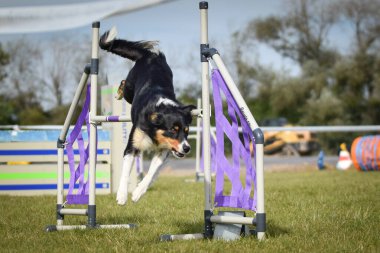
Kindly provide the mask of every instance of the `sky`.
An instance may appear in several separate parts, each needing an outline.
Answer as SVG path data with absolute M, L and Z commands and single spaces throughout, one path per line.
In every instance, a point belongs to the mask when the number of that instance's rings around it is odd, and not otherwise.
M 161 49 L 166 54 L 169 64 L 172 65 L 175 80 L 177 79 L 182 86 L 188 78 L 193 79 L 194 66 L 187 66 L 199 64 L 199 46 L 200 28 L 199 1 L 191 0 L 178 0 L 126 14 L 112 17 L 101 20 L 101 33 L 116 25 L 119 32 L 118 37 L 133 40 L 159 40 Z M 209 34 L 210 46 L 218 48 L 223 57 L 223 48 L 227 48 L 232 33 L 245 27 L 253 19 L 266 16 L 277 13 L 281 8 L 281 1 L 271 0 L 264 1 L 256 0 L 209 0 Z M 91 25 L 63 31 L 31 34 L 4 35 L 0 35 L 0 41 L 5 41 L 22 37 L 31 38 L 37 40 L 68 36 L 72 37 L 77 35 L 90 37 L 91 31 Z M 283 65 L 292 63 L 282 59 L 272 51 L 265 47 L 260 58 L 262 63 L 272 65 L 277 69 L 286 68 L 290 68 L 296 72 L 295 67 Z M 13 5 L 23 6 L 28 5 L 28 1 L 23 0 L 19 1 L 7 1 L 8 6 Z M 33 4 L 37 4 L 54 3 L 54 1 L 39 0 L 35 0 Z M 124 76 L 126 75 L 125 71 L 112 69 L 110 75 L 111 77 L 119 71 Z M 74 3 L 79 1 L 70 0 L 68 3 Z
M 187 79 L 195 80 L 191 75 L 194 73 L 193 68 L 200 68 L 199 60 L 200 26 L 199 1 L 191 0 L 179 0 L 125 15 L 105 19 L 101 24 L 102 29 L 108 29 L 115 25 L 119 31 L 119 37 L 123 38 L 151 40 L 160 40 L 160 47 L 166 55 L 169 63 L 173 67 L 174 78 L 180 79 L 181 84 L 185 83 Z M 227 0 L 209 0 L 208 18 L 209 22 L 209 36 L 210 46 L 219 49 L 223 58 L 223 49 L 227 49 L 232 33 L 240 29 L 244 29 L 251 20 L 277 13 L 281 6 L 280 1 L 239 0 L 235 1 Z M 261 57 L 261 62 L 274 66 L 279 69 L 284 68 L 292 68 L 295 74 L 297 71 L 296 67 L 286 66 L 283 64 L 293 64 L 289 61 L 284 60 L 278 55 L 274 51 L 264 47 L 263 57 Z M 193 66 L 186 67 L 189 63 Z
M 200 24 L 199 7 L 199 1 L 193 0 L 177 0 L 152 7 L 125 14 L 107 18 L 101 20 L 101 34 L 115 25 L 119 32 L 118 37 L 133 40 L 159 40 L 161 50 L 166 54 L 168 62 L 172 67 L 174 75 L 174 80 L 180 86 L 192 81 L 198 80 L 198 76 L 194 77 L 194 69 L 200 69 L 199 58 Z M 228 49 L 232 33 L 245 28 L 250 21 L 257 18 L 262 18 L 272 15 L 282 14 L 286 0 L 209 0 L 208 18 L 209 22 L 209 36 L 210 46 L 217 48 L 222 57 L 228 56 Z M 251 61 L 257 61 L 278 70 L 286 71 L 292 75 L 296 75 L 300 73 L 299 67 L 293 61 L 283 58 L 271 49 L 262 45 L 253 52 L 246 52 Z M 28 34 L 6 35 L 0 33 L 0 41 L 2 42 L 24 37 L 36 40 L 47 40 L 58 37 L 64 37 L 87 36 L 91 41 L 91 24 L 81 27 L 62 31 Z M 125 66 L 121 65 L 116 69 L 114 64 L 112 67 L 106 66 L 109 77 L 113 83 L 126 76 Z M 26 0 L 11 1 L 0 1 L 0 8 L 4 6 L 4 2 L 11 5 L 24 6 L 31 3 Z M 60 1 L 44 0 L 34 0 L 33 4 L 60 3 Z M 89 0 L 69 0 L 65 3 L 85 2 Z M 334 40 L 340 41 L 341 36 L 335 36 Z M 228 63 L 228 58 L 223 60 Z

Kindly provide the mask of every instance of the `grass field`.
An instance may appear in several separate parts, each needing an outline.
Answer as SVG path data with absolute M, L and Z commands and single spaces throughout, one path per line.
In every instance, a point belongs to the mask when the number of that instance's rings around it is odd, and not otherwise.
M 101 230 L 69 231 L 49 233 L 44 232 L 44 227 L 48 224 L 55 224 L 55 196 L 23 197 L 0 196 L 0 252 L 209 252 L 375 252 L 380 252 L 380 172 L 364 173 L 353 171 L 342 172 L 336 171 L 309 171 L 305 172 L 266 172 L 265 177 L 266 210 L 267 216 L 267 240 L 260 242 L 253 237 L 248 237 L 232 242 L 210 240 L 159 242 L 159 235 L 167 233 L 186 233 L 203 232 L 203 183 L 184 183 L 184 177 L 161 177 L 138 204 L 129 203 L 124 207 L 117 206 L 113 195 L 97 197 L 98 223 L 108 224 L 127 223 L 134 223 L 138 225 L 138 229 L 128 230 Z M 66 224 L 86 223 L 86 218 L 69 216 L 65 220 Z

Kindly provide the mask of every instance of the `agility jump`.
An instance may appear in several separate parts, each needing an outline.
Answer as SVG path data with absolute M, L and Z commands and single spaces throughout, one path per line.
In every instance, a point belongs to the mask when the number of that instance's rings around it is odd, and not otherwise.
M 256 225 L 255 232 L 259 240 L 265 239 L 266 223 L 266 216 L 264 208 L 264 184 L 263 161 L 263 149 L 264 139 L 263 134 L 236 86 L 221 58 L 217 50 L 209 47 L 208 40 L 208 2 L 200 2 L 201 36 L 200 50 L 202 70 L 202 103 L 203 125 L 203 147 L 205 207 L 204 210 L 204 232 L 195 234 L 169 235 L 163 235 L 160 240 L 185 240 L 194 239 L 213 238 L 215 230 L 214 224 L 235 224 Z M 232 125 L 222 115 L 221 101 L 220 94 L 213 94 L 215 106 L 217 139 L 217 163 L 216 190 L 214 204 L 212 201 L 211 162 L 210 128 L 209 73 L 209 61 L 211 61 L 216 65 L 218 70 L 213 70 L 212 78 L 213 80 L 214 93 L 218 93 L 222 90 L 229 105 L 228 110 Z M 214 215 L 213 206 L 226 206 L 236 208 L 243 208 L 256 211 L 255 217 L 238 217 L 232 216 Z M 225 166 L 229 162 L 225 160 L 224 153 L 224 133 L 233 141 L 233 166 Z M 239 154 L 247 163 L 247 177 L 252 177 L 246 179 L 246 187 L 243 188 L 239 181 Z M 224 177 L 225 173 L 232 182 L 232 192 L 230 196 L 223 196 L 222 192 Z M 254 167 L 249 167 L 250 159 L 246 159 L 249 154 L 249 141 L 254 142 Z M 236 115 L 238 115 L 243 128 L 244 142 L 240 144 Z M 254 180 L 254 199 L 250 198 L 251 187 L 250 187 L 251 179 Z
M 57 205 L 56 211 L 57 217 L 57 225 L 50 225 L 46 227 L 46 232 L 65 230 L 95 228 L 106 229 L 119 228 L 135 228 L 134 224 L 99 225 L 96 221 L 96 207 L 95 196 L 96 184 L 95 180 L 97 149 L 97 125 L 103 122 L 131 122 L 130 117 L 122 116 L 107 116 L 97 115 L 97 88 L 99 64 L 99 34 L 100 22 L 94 22 L 92 25 L 92 42 L 91 63 L 86 66 L 79 83 L 59 137 L 57 143 L 58 154 Z M 67 204 L 64 200 L 64 150 L 67 143 L 67 135 L 73 116 L 75 110 L 78 106 L 81 95 L 86 86 L 89 75 L 90 77 L 91 85 L 88 89 L 86 99 L 89 107 L 85 105 L 83 109 L 83 115 L 87 115 L 88 119 L 89 140 L 88 155 L 89 169 L 87 183 L 83 182 L 83 175 L 79 175 L 75 176 L 75 170 L 70 179 L 75 183 L 78 178 L 82 177 L 79 183 L 82 187 L 86 184 L 85 189 L 75 196 L 71 192 L 68 196 L 67 202 L 73 204 L 86 204 L 87 208 L 82 209 L 66 208 L 65 205 Z M 87 225 L 63 225 L 64 215 L 80 215 L 88 217 Z M 76 125 L 81 127 L 83 120 Z M 89 97 L 93 98 L 88 101 Z

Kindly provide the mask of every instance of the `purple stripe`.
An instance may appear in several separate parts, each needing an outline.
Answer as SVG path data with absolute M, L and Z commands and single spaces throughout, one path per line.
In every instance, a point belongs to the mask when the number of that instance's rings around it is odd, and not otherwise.
M 250 140 L 254 146 L 254 140 L 252 132 L 245 118 L 218 70 L 213 70 L 212 76 L 214 105 L 216 128 L 217 143 L 216 148 L 216 160 L 218 168 L 216 172 L 215 199 L 215 206 L 222 207 L 231 207 L 248 209 L 256 211 L 256 176 L 254 163 L 252 163 L 249 146 Z M 232 164 L 226 157 L 224 153 L 224 144 L 226 136 L 231 141 L 232 149 Z M 246 168 L 245 183 L 245 187 L 240 180 L 240 158 L 244 163 Z M 229 196 L 224 194 L 224 181 L 226 175 L 231 183 L 231 188 Z M 223 112 L 222 97 L 221 93 L 223 93 L 227 103 L 228 119 Z M 243 138 L 241 139 L 238 132 L 238 125 L 239 121 L 243 130 Z M 249 197 L 253 189 L 253 198 Z
M 107 119 L 108 122 L 119 122 L 119 116 L 108 116 Z
M 67 195 L 67 204 L 88 204 L 89 196 L 84 194 L 80 195 L 75 195 L 69 194 L 71 195 Z

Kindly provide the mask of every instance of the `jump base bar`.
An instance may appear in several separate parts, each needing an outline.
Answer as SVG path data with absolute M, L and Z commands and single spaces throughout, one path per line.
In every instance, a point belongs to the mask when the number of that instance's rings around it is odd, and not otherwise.
M 137 227 L 137 225 L 133 224 L 116 224 L 114 225 L 98 225 L 94 227 L 92 227 L 85 225 L 50 225 L 46 227 L 45 231 L 48 232 L 62 231 L 69 230 L 76 230 L 95 229 L 132 229 Z
M 205 235 L 202 233 L 197 233 L 195 234 L 184 234 L 172 235 L 168 234 L 162 235 L 160 237 L 160 241 L 168 241 L 185 240 L 190 240 L 205 239 Z

